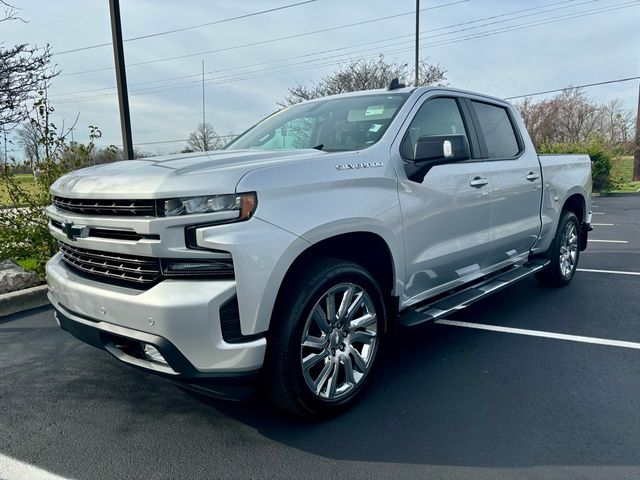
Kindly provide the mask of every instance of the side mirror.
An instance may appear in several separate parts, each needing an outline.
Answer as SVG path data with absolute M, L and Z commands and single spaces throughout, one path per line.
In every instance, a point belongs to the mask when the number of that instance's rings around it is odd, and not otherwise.
M 440 163 L 447 163 L 451 161 L 458 161 L 467 160 L 471 158 L 469 146 L 466 135 L 454 134 L 450 135 L 443 135 L 423 136 L 419 138 L 415 146 L 413 161 L 417 163 L 427 162 Z

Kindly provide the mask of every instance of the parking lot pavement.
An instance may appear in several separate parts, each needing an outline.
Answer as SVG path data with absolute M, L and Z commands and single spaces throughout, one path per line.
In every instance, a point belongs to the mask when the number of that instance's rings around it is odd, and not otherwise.
M 593 342 L 588 339 L 621 341 L 640 346 L 640 276 L 579 271 L 571 285 L 562 289 L 543 289 L 531 278 L 451 316 L 449 320 L 476 326 L 584 336 L 588 342 L 437 324 L 425 325 L 389 338 L 379 362 L 377 374 L 364 398 L 353 410 L 326 422 L 305 422 L 282 413 L 260 399 L 242 405 L 193 397 L 168 383 L 118 363 L 106 353 L 84 345 L 57 327 L 49 309 L 33 311 L 0 322 L 0 478 L 63 478 L 91 479 L 114 478 L 428 478 L 640 479 L 640 349 Z M 596 198 L 594 222 L 617 224 L 595 228 L 592 239 L 615 239 L 629 243 L 590 243 L 580 260 L 580 268 L 639 271 L 640 196 Z
M 592 222 L 595 226 L 589 237 L 592 240 L 607 240 L 607 242 L 590 241 L 586 251 L 580 261 L 580 268 L 640 272 L 640 203 L 639 196 L 635 194 L 627 194 L 610 197 L 595 198 L 594 202 Z M 628 243 L 608 243 L 612 241 Z

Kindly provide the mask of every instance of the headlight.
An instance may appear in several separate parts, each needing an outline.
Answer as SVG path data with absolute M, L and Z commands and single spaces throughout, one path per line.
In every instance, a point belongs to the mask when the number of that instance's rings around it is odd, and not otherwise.
M 257 206 L 257 197 L 254 191 L 250 193 L 186 197 L 168 199 L 160 202 L 160 206 L 165 216 L 176 216 L 202 213 L 225 212 L 236 213 L 238 216 L 232 216 L 227 220 L 246 220 L 251 217 Z

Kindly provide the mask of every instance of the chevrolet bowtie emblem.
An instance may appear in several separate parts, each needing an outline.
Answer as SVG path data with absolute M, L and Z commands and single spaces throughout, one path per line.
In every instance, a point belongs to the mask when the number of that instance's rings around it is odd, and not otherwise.
M 65 220 L 62 224 L 62 230 L 66 235 L 69 240 L 75 240 L 76 238 L 84 236 L 85 231 L 86 227 L 84 226 L 74 225 L 72 221 Z

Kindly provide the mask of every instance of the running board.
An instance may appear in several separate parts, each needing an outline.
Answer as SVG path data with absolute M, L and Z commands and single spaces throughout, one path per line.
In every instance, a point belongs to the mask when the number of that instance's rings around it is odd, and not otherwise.
M 436 320 L 468 306 L 473 303 L 509 286 L 520 280 L 533 274 L 545 268 L 549 264 L 549 260 L 534 259 L 523 265 L 517 266 L 507 271 L 485 277 L 474 284 L 462 290 L 456 291 L 450 295 L 428 303 L 424 303 L 413 306 L 401 313 L 399 320 L 399 326 L 410 327 L 422 323 Z

